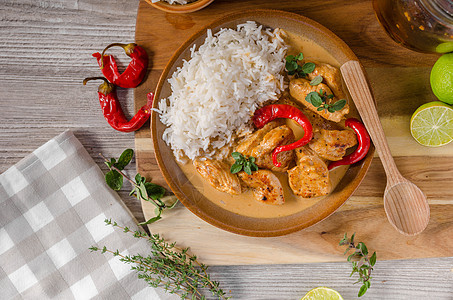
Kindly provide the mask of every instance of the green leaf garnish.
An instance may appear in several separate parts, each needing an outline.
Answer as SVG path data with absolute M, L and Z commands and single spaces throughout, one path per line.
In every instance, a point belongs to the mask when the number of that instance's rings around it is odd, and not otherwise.
M 306 101 L 316 107 L 318 112 L 319 111 L 326 110 L 326 112 L 334 113 L 335 111 L 339 111 L 344 108 L 345 104 L 346 106 L 347 101 L 344 99 L 339 100 L 332 104 L 327 104 L 327 99 L 331 99 L 335 96 L 331 94 L 327 95 L 323 89 L 320 89 L 319 93 L 315 91 L 308 93 L 305 99 Z
M 285 67 L 288 74 L 289 75 L 295 75 L 299 77 L 306 77 L 307 74 L 313 72 L 315 68 L 315 64 L 311 62 L 306 63 L 302 66 L 298 63 L 301 62 L 304 58 L 304 57 L 303 53 L 300 53 L 295 56 L 293 55 L 289 55 L 285 57 L 285 62 L 286 60 Z
M 323 77 L 320 75 L 319 75 L 315 77 L 310 81 L 310 85 L 315 86 L 319 84 L 323 81 Z
M 347 103 L 345 99 L 342 99 L 335 102 L 335 103 L 330 106 L 331 107 L 336 111 L 338 111 L 342 109 L 343 109 L 346 104 Z
M 112 170 L 105 174 L 105 180 L 106 182 L 109 186 L 111 188 L 114 190 L 119 190 L 122 188 L 123 182 L 123 177 L 119 172 L 115 170 Z
M 302 69 L 306 74 L 311 73 L 315 70 L 316 65 L 314 63 L 310 62 L 306 63 L 302 66 Z
M 237 152 L 234 152 L 230 155 L 235 159 L 235 163 L 231 166 L 230 171 L 232 174 L 236 174 L 242 170 L 249 175 L 251 175 L 253 171 L 257 171 L 259 167 L 255 164 L 255 160 L 257 160 L 253 157 L 245 158 L 241 153 Z

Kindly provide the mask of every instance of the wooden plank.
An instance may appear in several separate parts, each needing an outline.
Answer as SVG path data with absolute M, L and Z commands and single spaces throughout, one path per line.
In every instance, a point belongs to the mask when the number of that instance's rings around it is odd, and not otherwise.
M 348 5 L 340 1 L 329 1 L 328 5 L 324 3 L 259 1 L 255 0 L 242 1 L 240 7 L 230 1 L 218 0 L 202 11 L 185 15 L 174 15 L 156 11 L 141 0 L 137 17 L 136 40 L 152 53 L 151 73 L 147 81 L 135 90 L 136 108 L 144 103 L 146 92 L 153 90 L 160 73 L 173 53 L 182 42 L 204 25 L 229 12 L 257 8 L 274 8 L 300 13 L 319 22 L 329 28 L 343 39 L 359 57 L 366 68 L 375 93 L 378 108 L 391 150 L 403 175 L 421 187 L 428 196 L 431 208 L 431 221 L 426 231 L 417 237 L 403 237 L 393 229 L 387 221 L 382 202 L 386 179 L 381 163 L 377 158 L 373 162 L 365 179 L 352 198 L 338 211 L 327 219 L 308 229 L 282 237 L 270 238 L 250 238 L 226 232 L 207 224 L 180 205 L 173 211 L 167 213 L 165 219 L 152 225 L 151 230 L 189 246 L 208 264 L 267 264 L 340 261 L 344 259 L 338 246 L 338 237 L 345 232 L 360 231 L 362 237 L 370 247 L 378 251 L 380 259 L 393 259 L 452 256 L 452 242 L 442 240 L 453 233 L 451 223 L 453 219 L 453 191 L 448 184 L 453 175 L 453 145 L 437 148 L 427 148 L 420 145 L 410 137 L 409 122 L 411 113 L 423 103 L 434 100 L 429 84 L 429 71 L 436 57 L 412 52 L 396 45 L 383 31 L 375 20 L 370 1 L 363 1 Z M 165 184 L 156 164 L 148 128 L 136 133 L 137 166 L 139 171 L 157 183 Z M 152 217 L 154 208 L 149 203 L 143 203 L 145 217 Z M 432 241 L 443 244 L 435 249 L 427 249 L 426 244 Z M 275 250 L 281 255 L 275 256 Z
M 3 42 L 0 54 L 0 152 L 0 174 L 33 150 L 66 128 L 71 128 L 101 168 L 105 166 L 96 156 L 100 150 L 108 156 L 118 155 L 124 148 L 133 147 L 133 135 L 118 133 L 110 129 L 101 116 L 94 89 L 80 86 L 79 82 L 84 76 L 96 74 L 96 67 L 89 56 L 94 51 L 113 41 L 129 41 L 133 40 L 137 3 L 129 0 L 112 0 L 107 3 L 96 0 L 46 0 L 40 1 L 18 0 L 5 0 L 0 2 L 0 37 Z M 353 284 L 355 278 L 347 277 L 351 269 L 347 262 L 312 264 L 223 266 L 208 268 L 212 278 L 219 281 L 224 289 L 231 292 L 234 299 L 260 300 L 265 299 L 299 299 L 310 289 L 321 285 L 331 287 L 339 291 L 345 299 L 356 299 L 359 286 Z M 432 298 L 438 300 L 451 300 L 453 291 L 451 283 L 453 258 L 445 258 L 391 261 L 381 261 L 378 254 L 378 261 L 373 275 L 372 286 L 366 295 L 366 299 L 382 299 L 391 300 Z M 137 218 L 142 215 L 141 204 L 125 193 L 120 195 Z M 132 93 L 124 93 L 121 99 L 128 112 L 132 114 Z M 310 2 L 317 10 L 321 6 L 330 7 L 331 1 Z M 343 6 L 372 5 L 369 1 L 347 3 L 343 1 Z M 380 51 L 381 60 L 393 59 L 393 55 L 385 51 Z M 373 36 L 373 41 L 366 42 L 373 44 L 383 37 Z M 45 49 L 33 50 L 34 45 L 42 45 Z M 366 242 L 361 236 L 361 230 L 357 230 L 358 238 Z M 430 172 L 430 179 L 435 178 L 435 172 Z M 243 1 L 234 1 L 238 6 Z M 278 251 L 274 251 L 276 256 L 281 255 Z M 428 243 L 427 249 L 434 244 Z

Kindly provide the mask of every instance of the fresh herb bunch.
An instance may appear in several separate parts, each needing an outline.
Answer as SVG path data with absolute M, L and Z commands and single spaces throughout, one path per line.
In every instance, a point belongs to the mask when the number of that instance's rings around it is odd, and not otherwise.
M 219 299 L 229 299 L 224 291 L 219 287 L 219 282 L 211 280 L 210 276 L 207 272 L 208 266 L 202 264 L 197 261 L 197 257 L 188 253 L 189 248 L 180 249 L 176 247 L 176 243 L 168 243 L 157 234 L 148 235 L 147 233 L 139 231 L 133 231 L 126 227 L 119 226 L 116 222 L 106 219 L 104 222 L 109 226 L 120 228 L 123 232 L 132 234 L 136 238 L 142 238 L 147 240 L 151 245 L 151 255 L 145 257 L 139 254 L 135 255 L 121 255 L 118 250 L 113 251 L 104 246 L 100 248 L 93 246 L 89 249 L 92 251 L 100 251 L 102 254 L 107 252 L 119 257 L 120 261 L 127 264 L 132 264 L 131 269 L 137 271 L 139 279 L 143 279 L 151 286 L 156 288 L 160 287 L 169 293 L 178 295 L 183 299 L 207 299 L 202 293 L 204 289 L 208 290 Z
M 235 163 L 231 166 L 230 171 L 233 174 L 240 172 L 243 169 L 246 174 L 251 175 L 253 171 L 258 171 L 258 167 L 255 163 L 255 157 L 251 157 L 247 158 L 242 155 L 241 153 L 237 152 L 233 152 L 231 156 L 235 159 Z
M 155 211 L 156 216 L 146 221 L 139 224 L 140 225 L 144 225 L 153 223 L 161 219 L 161 215 L 164 210 L 173 208 L 177 202 L 177 198 L 174 196 L 163 197 L 166 193 L 165 188 L 153 183 L 146 181 L 146 178 L 137 173 L 134 181 L 121 171 L 130 163 L 134 154 L 133 149 L 126 149 L 117 160 L 114 157 L 109 160 L 101 154 L 100 155 L 105 161 L 110 170 L 105 176 L 106 183 L 114 190 L 120 190 L 123 185 L 123 178 L 125 178 L 132 184 L 133 188 L 129 195 L 134 195 L 137 199 L 150 202 L 156 206 Z
M 301 66 L 298 62 L 303 60 L 304 58 L 303 53 L 299 53 L 299 54 L 295 56 L 293 55 L 289 55 L 285 57 L 286 62 L 285 67 L 287 71 L 288 75 L 295 75 L 299 77 L 304 77 L 308 74 L 313 72 L 314 71 L 316 66 L 315 64 L 311 62 L 305 63 L 305 64 Z
M 319 93 L 315 91 L 311 92 L 306 96 L 305 100 L 311 104 L 315 107 L 317 107 L 317 111 L 327 110 L 325 111 L 328 112 L 333 113 L 342 109 L 343 109 L 346 104 L 346 100 L 344 99 L 339 100 L 332 104 L 327 104 L 327 99 L 331 99 L 335 96 L 332 94 L 327 95 L 325 91 L 322 89 L 320 89 Z
M 358 293 L 358 298 L 364 295 L 369 287 L 370 287 L 371 273 L 376 262 L 376 252 L 373 253 L 369 259 L 368 256 L 368 250 L 366 246 L 363 242 L 359 242 L 356 247 L 354 241 L 355 233 L 351 236 L 350 240 L 347 236 L 347 233 L 345 233 L 343 238 L 339 244 L 340 246 L 347 245 L 348 247 L 344 253 L 346 255 L 351 249 L 355 251 L 347 257 L 347 261 L 352 262 L 352 272 L 350 275 L 351 277 L 354 273 L 358 273 L 359 279 L 354 283 L 363 283 Z

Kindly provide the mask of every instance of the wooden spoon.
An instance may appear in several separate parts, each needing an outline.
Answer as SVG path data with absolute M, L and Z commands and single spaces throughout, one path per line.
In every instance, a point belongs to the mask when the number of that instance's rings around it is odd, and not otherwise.
M 416 235 L 423 231 L 428 225 L 430 214 L 429 206 L 425 195 L 417 186 L 402 176 L 398 170 L 390 151 L 381 123 L 379 119 L 371 91 L 359 61 L 349 61 L 341 66 L 341 72 L 350 93 L 360 115 L 369 133 L 382 162 L 387 176 L 387 184 L 384 195 L 384 209 L 391 224 L 401 233 L 407 235 Z

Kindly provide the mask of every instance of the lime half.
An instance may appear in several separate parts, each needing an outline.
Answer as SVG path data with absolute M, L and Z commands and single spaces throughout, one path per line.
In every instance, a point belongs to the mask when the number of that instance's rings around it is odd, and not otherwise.
M 436 97 L 441 101 L 447 103 L 451 105 L 453 104 L 453 53 L 449 53 L 443 55 L 437 60 L 432 69 L 430 75 L 430 82 L 432 90 Z
M 336 291 L 330 288 L 326 287 L 318 287 L 309 291 L 302 299 L 303 300 L 343 300 L 342 296 Z
M 427 103 L 419 107 L 414 113 L 411 118 L 410 125 L 411 134 L 417 142 L 424 146 L 437 147 L 450 143 L 453 139 L 453 108 L 445 103 L 438 101 Z

